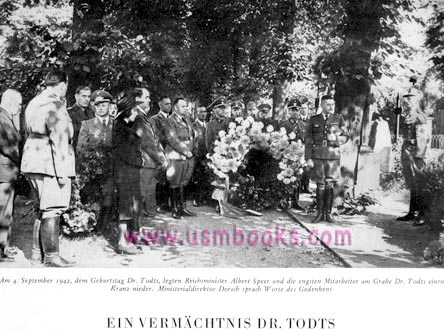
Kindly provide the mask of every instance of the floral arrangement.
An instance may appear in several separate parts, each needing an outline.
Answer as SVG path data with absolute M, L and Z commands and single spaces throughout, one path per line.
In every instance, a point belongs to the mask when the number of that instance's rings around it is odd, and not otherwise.
M 217 177 L 221 179 L 229 178 L 235 193 L 231 192 L 231 196 L 236 196 L 241 207 L 261 209 L 277 205 L 288 199 L 299 183 L 305 164 L 303 143 L 297 139 L 294 132 L 287 133 L 285 128 L 276 129 L 272 124 L 265 127 L 263 122 L 256 121 L 251 117 L 243 118 L 239 117 L 229 124 L 227 131 L 219 131 L 219 140 L 215 142 L 214 153 L 208 156 L 209 166 Z M 254 166 L 265 167 L 261 174 L 249 175 L 248 165 L 253 159 Z M 271 174 L 272 178 L 268 180 L 263 179 Z M 251 157 L 254 153 L 257 157 Z

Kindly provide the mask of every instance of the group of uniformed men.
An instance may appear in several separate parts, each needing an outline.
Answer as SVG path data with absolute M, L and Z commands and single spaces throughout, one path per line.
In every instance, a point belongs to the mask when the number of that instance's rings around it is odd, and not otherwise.
M 249 102 L 246 108 L 240 100 L 229 103 L 225 97 L 218 98 L 208 107 L 212 115 L 210 121 L 205 107 L 197 107 L 194 122 L 187 100 L 178 97 L 172 104 L 170 97 L 163 96 L 158 99 L 159 112 L 151 117 L 150 104 L 150 91 L 146 88 L 135 88 L 124 101 L 114 105 L 112 96 L 104 90 L 93 91 L 87 86 L 80 86 L 75 93 L 76 104 L 66 110 L 65 101 L 67 78 L 63 72 L 55 71 L 48 74 L 45 80 L 46 89 L 30 102 L 26 110 L 26 127 L 27 137 L 21 161 L 18 150 L 20 135 L 12 117 L 20 110 L 21 96 L 17 91 L 9 90 L 3 94 L 1 111 L 2 137 L 8 143 L 2 143 L 1 158 L 5 166 L 0 167 L 0 237 L 1 257 L 7 257 L 12 217 L 13 182 L 19 170 L 28 176 L 38 196 L 40 213 L 34 224 L 32 260 L 44 262 L 47 266 L 68 267 L 74 264 L 59 256 L 58 237 L 60 216 L 69 206 L 72 179 L 75 173 L 74 148 L 78 154 L 85 148 L 100 144 L 112 146 L 114 119 L 131 108 L 135 118 L 125 117 L 125 124 L 134 121 L 134 136 L 140 140 L 141 167 L 135 178 L 141 178 L 139 182 L 143 213 L 149 217 L 169 210 L 174 218 L 197 215 L 187 208 L 185 190 L 194 174 L 192 197 L 194 206 L 209 202 L 209 177 L 205 175 L 207 153 L 211 153 L 220 130 L 227 130 L 231 117 L 254 115 L 256 120 L 275 127 L 285 127 L 288 132 L 294 132 L 305 144 L 306 171 L 300 187 L 303 192 L 309 192 L 308 172 L 317 185 L 316 194 L 317 213 L 313 223 L 322 221 L 333 222 L 332 209 L 334 197 L 334 186 L 340 175 L 340 145 L 349 140 L 345 122 L 341 115 L 334 113 L 334 98 L 328 94 L 321 98 L 322 112 L 309 118 L 307 101 L 291 100 L 287 106 L 289 118 L 278 122 L 271 117 L 271 105 Z M 411 208 L 408 215 L 398 220 L 413 220 L 421 225 L 422 201 L 417 188 L 418 174 L 423 166 L 424 150 L 416 147 L 422 136 L 424 117 L 413 105 L 407 118 L 408 124 L 412 126 L 414 137 L 407 141 L 403 151 L 405 174 L 412 191 Z M 100 217 L 102 229 L 112 214 L 114 183 L 109 179 L 102 187 L 105 196 Z M 119 241 L 119 251 L 134 255 L 138 250 Z M 132 183 L 125 182 L 125 176 L 132 173 L 123 173 L 124 177 L 118 179 L 129 186 L 121 185 L 121 189 L 133 190 Z M 295 194 L 293 207 L 298 208 L 298 190 Z M 119 157 L 125 162 L 125 149 Z M 134 209 L 135 200 L 129 202 Z

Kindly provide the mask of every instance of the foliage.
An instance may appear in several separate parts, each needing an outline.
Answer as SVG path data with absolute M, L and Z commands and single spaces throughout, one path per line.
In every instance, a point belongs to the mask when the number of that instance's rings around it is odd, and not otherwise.
M 441 232 L 439 239 L 431 242 L 426 248 L 424 251 L 424 259 L 429 261 L 434 264 L 442 266 L 444 265 L 444 234 L 442 233 Z
M 439 231 L 443 229 L 442 225 L 444 212 L 444 155 L 441 155 L 438 159 L 428 163 L 423 176 L 424 180 L 421 184 L 420 189 L 421 193 L 424 197 L 424 201 L 426 202 L 426 218 L 433 229 Z
M 342 204 L 338 205 L 337 209 L 340 214 L 348 215 L 365 214 L 367 207 L 373 205 L 377 204 L 379 202 L 369 193 L 361 193 L 358 197 L 354 198 L 349 195 L 347 195 Z
M 380 181 L 381 183 L 381 188 L 385 191 L 397 191 L 401 190 L 405 188 L 405 183 L 402 166 L 401 159 L 401 149 L 403 141 L 402 137 L 399 137 L 397 143 L 393 143 L 392 146 L 393 170 L 389 172 L 385 173 L 381 173 Z
M 77 176 L 72 182 L 72 188 L 70 206 L 69 210 L 62 215 L 62 229 L 64 234 L 70 237 L 85 236 L 93 231 L 97 223 L 96 219 L 99 211 L 98 205 L 86 205 L 81 202 L 80 193 L 80 184 Z
M 97 223 L 97 219 L 103 199 L 103 186 L 107 178 L 112 177 L 112 165 L 111 152 L 110 148 L 102 144 L 91 146 L 79 150 L 77 161 L 77 170 L 78 174 L 73 183 L 70 209 L 64 216 L 65 220 L 63 226 L 64 233 L 71 236 L 80 234 L 83 235 L 87 234 L 94 230 Z
M 434 64 L 436 70 L 440 73 L 441 79 L 444 79 L 444 14 L 444 5 L 439 1 L 431 1 L 434 7 L 434 13 L 431 19 L 430 24 L 427 30 L 427 38 L 426 45 L 433 53 L 432 60 Z

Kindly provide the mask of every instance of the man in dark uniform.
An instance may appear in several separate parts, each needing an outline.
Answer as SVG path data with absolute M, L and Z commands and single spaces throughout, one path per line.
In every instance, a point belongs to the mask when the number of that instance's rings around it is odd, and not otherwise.
M 206 149 L 208 153 L 213 154 L 214 152 L 214 142 L 219 139 L 219 132 L 227 130 L 229 124 L 229 120 L 226 116 L 226 110 L 229 105 L 225 97 L 219 97 L 214 101 L 210 104 L 209 108 L 211 108 L 213 116 L 207 127 L 205 138 Z
M 277 121 L 272 118 L 272 106 L 267 103 L 263 103 L 258 106 L 257 121 L 261 121 L 264 125 L 264 128 L 268 128 L 266 127 L 270 125 L 275 129 L 277 129 L 279 125 L 278 125 Z
M 424 107 L 422 92 L 413 86 L 402 99 L 402 118 L 404 119 L 401 126 L 401 132 L 404 138 L 402 146 L 401 160 L 405 179 L 407 186 L 410 190 L 410 199 L 409 212 L 404 216 L 397 218 L 397 221 L 414 221 L 413 226 L 420 226 L 424 224 L 424 214 L 426 206 L 426 202 L 421 189 L 421 184 L 424 180 L 424 170 L 426 165 L 424 160 L 427 149 L 427 145 L 430 138 L 427 127 L 427 120 Z M 416 81 L 410 81 L 414 84 Z
M 156 201 L 156 193 L 157 175 L 158 171 L 165 172 L 168 166 L 168 162 L 158 136 L 155 132 L 155 123 L 149 118 L 150 104 L 150 92 L 145 88 L 137 88 L 134 92 L 136 102 L 141 103 L 137 106 L 139 113 L 134 123 L 136 132 L 141 141 L 143 160 L 143 167 L 141 168 L 140 179 L 144 215 L 148 217 L 154 217 L 157 208 Z
M 101 208 L 97 226 L 98 231 L 103 231 L 106 225 L 113 218 L 114 184 L 111 158 L 112 138 L 113 122 L 109 115 L 109 108 L 112 101 L 112 96 L 104 90 L 96 90 L 91 96 L 91 104 L 95 111 L 96 117 L 82 122 L 79 134 L 77 146 L 77 154 L 81 163 L 82 156 L 92 151 L 99 152 L 103 158 L 105 166 L 110 166 L 103 169 L 105 175 L 103 175 L 84 187 L 81 192 L 82 200 L 88 200 L 89 197 L 97 194 L 93 193 L 100 187 L 101 195 Z
M 307 162 L 307 166 L 311 168 L 312 178 L 317 184 L 316 198 L 318 215 L 311 222 L 316 223 L 324 220 L 328 222 L 335 222 L 331 213 L 334 199 L 334 186 L 340 176 L 340 151 L 339 146 L 348 141 L 348 133 L 346 128 L 346 124 L 342 116 L 334 113 L 335 103 L 333 97 L 329 95 L 324 95 L 321 100 L 322 113 L 311 117 L 307 125 L 305 141 L 305 158 Z
M 190 181 L 194 166 L 194 158 L 193 151 L 196 134 L 189 119 L 186 117 L 187 111 L 187 103 L 183 98 L 179 98 L 174 101 L 173 106 L 174 111 L 168 119 L 168 129 L 166 137 L 167 143 L 165 150 L 167 156 L 170 161 L 170 165 L 166 172 L 166 175 L 170 186 L 172 206 L 172 216 L 177 219 L 180 219 L 182 215 L 187 216 L 195 216 L 196 214 L 187 209 L 184 193 L 184 189 Z
M 159 112 L 155 115 L 151 117 L 152 123 L 153 123 L 161 145 L 165 150 L 167 143 L 168 121 L 172 109 L 170 97 L 166 96 L 162 96 L 159 100 L 158 104 L 159 106 Z M 158 182 L 156 186 L 156 195 L 158 207 L 156 211 L 159 213 L 163 213 L 165 211 L 171 211 L 169 204 L 170 195 L 169 194 L 169 190 L 170 190 L 165 171 L 160 171 L 158 178 Z
M 244 115 L 244 111 L 245 107 L 242 101 L 236 100 L 231 103 L 231 118 L 236 119 L 234 118 L 243 117 Z
M 11 228 L 13 217 L 15 190 L 14 186 L 16 181 L 20 166 L 20 159 L 19 146 L 21 139 L 17 123 L 13 121 L 21 111 L 22 97 L 18 91 L 11 89 L 7 89 L 2 96 L 0 106 L 0 262 L 4 260 L 11 260 L 15 257 L 10 248 Z
M 81 126 L 81 122 L 95 117 L 94 111 L 90 107 L 91 91 L 90 87 L 86 86 L 79 86 L 75 92 L 75 97 L 76 103 L 72 107 L 68 108 L 68 113 L 72 121 L 74 129 L 74 135 L 72 143 L 74 150 L 76 150 L 78 139 L 78 137 Z
M 305 121 L 301 120 L 300 115 L 300 108 L 301 104 L 298 100 L 294 99 L 289 102 L 287 109 L 288 109 L 289 117 L 288 119 L 280 123 L 279 126 L 285 128 L 288 134 L 292 133 L 292 132 L 296 134 L 296 139 L 301 140 L 303 143 L 305 139 L 306 125 Z M 304 210 L 299 204 L 299 197 L 303 183 L 304 178 L 308 175 L 304 174 L 304 176 L 302 177 L 300 185 L 295 192 L 293 197 L 292 206 L 295 209 L 300 210 Z
M 301 100 L 301 104 L 299 110 L 299 133 L 301 137 L 301 139 L 303 143 L 305 142 L 306 128 L 308 120 L 308 115 L 309 109 L 308 100 L 304 98 L 304 99 Z M 305 168 L 301 180 L 301 192 L 310 194 L 311 192 L 309 188 L 309 184 L 310 180 L 309 175 L 309 168 Z
M 193 201 L 193 206 L 199 206 L 203 203 L 206 203 L 210 194 L 210 189 L 209 184 L 210 179 L 208 175 L 209 167 L 208 169 L 206 158 L 207 151 L 205 141 L 206 131 L 208 123 L 206 122 L 207 112 L 205 107 L 198 107 L 196 111 L 196 119 L 193 124 L 194 129 L 198 135 L 195 144 L 195 149 L 196 161 L 192 179 L 194 196 Z

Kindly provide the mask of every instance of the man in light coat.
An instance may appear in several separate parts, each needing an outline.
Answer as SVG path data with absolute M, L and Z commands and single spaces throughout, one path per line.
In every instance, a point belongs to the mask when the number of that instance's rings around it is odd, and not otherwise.
M 61 71 L 53 70 L 45 78 L 45 90 L 30 101 L 26 109 L 25 115 L 26 121 L 26 129 L 28 137 L 25 143 L 21 165 L 21 171 L 28 176 L 39 197 L 40 219 L 35 220 L 33 239 L 33 251 L 32 260 L 37 262 L 42 252 L 45 265 L 51 267 L 70 267 L 75 265 L 59 256 L 59 236 L 60 216 L 69 208 L 71 193 L 71 180 L 75 175 L 75 158 L 71 141 L 74 135 L 74 129 L 66 108 L 65 99 L 67 87 L 67 75 Z M 41 240 L 42 251 L 39 250 Z

